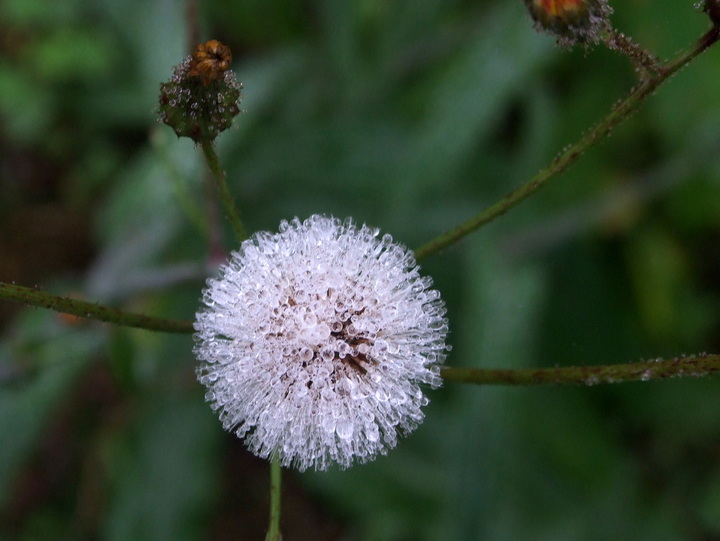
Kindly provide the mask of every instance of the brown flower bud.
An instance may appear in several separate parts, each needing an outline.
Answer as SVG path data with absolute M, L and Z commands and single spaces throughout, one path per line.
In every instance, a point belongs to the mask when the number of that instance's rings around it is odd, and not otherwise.
M 200 77 L 206 87 L 210 82 L 218 79 L 230 68 L 232 57 L 229 47 L 216 40 L 211 40 L 197 47 L 191 58 L 188 75 L 191 77 Z
M 234 118 L 240 113 L 239 102 L 241 98 L 242 83 L 238 83 L 230 67 L 232 57 L 229 47 L 215 40 L 211 40 L 197 47 L 196 51 L 175 68 L 172 78 L 161 85 L 159 100 L 159 120 L 173 128 L 178 137 L 189 137 L 195 141 L 214 140 L 217 135 L 231 126 Z

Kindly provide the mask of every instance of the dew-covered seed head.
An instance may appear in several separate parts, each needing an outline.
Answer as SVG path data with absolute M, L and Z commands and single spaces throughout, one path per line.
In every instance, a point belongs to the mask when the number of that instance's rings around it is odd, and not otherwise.
M 237 82 L 235 75 L 229 68 L 232 58 L 229 48 L 216 40 L 212 40 L 198 46 L 195 52 L 174 69 L 172 78 L 161 85 L 159 100 L 159 120 L 172 128 L 179 137 L 186 136 L 197 142 L 214 140 L 217 135 L 232 126 L 234 117 L 240 113 L 239 103 L 241 98 L 242 84 Z
M 413 431 L 423 419 L 422 407 L 428 403 L 421 386 L 437 387 L 441 384 L 439 368 L 449 348 L 445 343 L 448 330 L 444 304 L 428 277 L 421 277 L 411 252 L 388 235 L 378 238 L 378 230 L 315 214 L 303 222 L 297 219 L 282 223 L 278 234 L 259 233 L 248 239 L 221 269 L 219 278 L 209 279 L 195 324 L 199 379 L 209 390 L 208 400 L 219 413 L 223 426 L 245 440 L 250 450 L 262 458 L 278 458 L 283 465 L 324 470 L 334 463 L 343 468 L 373 459 L 396 445 L 398 437 Z

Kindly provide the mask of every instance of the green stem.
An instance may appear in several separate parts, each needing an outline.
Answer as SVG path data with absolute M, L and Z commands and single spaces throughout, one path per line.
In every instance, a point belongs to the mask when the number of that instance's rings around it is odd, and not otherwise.
M 547 368 L 509 369 L 483 369 L 459 367 L 443 367 L 441 373 L 445 382 L 504 385 L 584 384 L 589 385 L 641 381 L 652 381 L 676 377 L 704 377 L 720 372 L 720 355 L 703 353 L 697 355 L 670 359 L 612 365 L 576 366 Z M 187 334 L 194 332 L 192 322 L 165 319 L 126 312 L 80 300 L 57 296 L 26 287 L 0 282 L 0 298 L 49 309 L 81 317 L 147 330 L 172 333 Z M 271 465 L 271 515 L 269 535 L 273 531 L 279 533 L 281 471 L 279 463 L 273 461 Z M 274 541 L 280 537 L 268 538 Z
M 248 238 L 241 219 L 239 210 L 231 194 L 225 173 L 220 166 L 217 154 L 211 140 L 202 140 L 201 146 L 209 168 L 211 172 L 221 202 L 234 230 L 238 243 Z
M 176 166 L 168 150 L 165 140 L 169 137 L 164 130 L 153 130 L 150 139 L 151 143 L 155 149 L 163 164 L 174 189 L 176 197 L 181 209 L 190 220 L 200 233 L 206 236 L 210 235 L 210 227 L 201 209 L 187 185 L 188 183 Z
M 638 109 L 643 100 L 653 93 L 657 88 L 691 61 L 718 41 L 720 34 L 720 26 L 715 25 L 690 48 L 658 68 L 658 72 L 643 81 L 633 89 L 626 99 L 618 103 L 594 128 L 590 130 L 576 142 L 562 151 L 547 167 L 541 170 L 533 177 L 506 196 L 474 217 L 432 240 L 415 251 L 415 257 L 419 260 L 443 249 L 496 218 L 527 198 L 544 186 L 550 178 L 563 172 L 586 151 L 610 133 L 612 129 Z
M 704 377 L 720 372 L 720 355 L 700 354 L 691 356 L 614 365 L 576 366 L 533 369 L 509 369 L 505 370 L 458 367 L 445 367 L 440 371 L 444 381 L 449 382 L 480 384 L 529 386 L 527 385 L 570 384 L 590 385 L 640 381 L 653 381 L 678 377 Z
M 270 465 L 270 511 L 269 528 L 266 537 L 266 541 L 281 541 L 280 525 L 281 505 L 281 477 L 282 475 L 281 466 L 278 460 L 274 459 Z
M 49 309 L 83 318 L 88 318 L 110 323 L 153 331 L 188 334 L 194 332 L 192 322 L 186 321 L 171 320 L 148 316 L 141 314 L 126 312 L 81 300 L 58 296 L 18 285 L 0 282 L 0 299 L 15 301 L 25 304 Z

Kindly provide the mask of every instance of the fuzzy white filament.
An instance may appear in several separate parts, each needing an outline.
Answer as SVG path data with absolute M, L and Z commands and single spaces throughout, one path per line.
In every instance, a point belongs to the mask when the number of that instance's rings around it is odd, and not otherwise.
M 224 428 L 243 438 L 252 452 L 263 458 L 278 458 L 283 465 L 324 470 L 334 463 L 346 468 L 356 460 L 363 463 L 396 446 L 398 436 L 412 432 L 424 418 L 421 409 L 428 402 L 419 385 L 440 386 L 439 365 L 445 359 L 447 327 L 444 305 L 437 290 L 429 289 L 432 279 L 420 276 L 412 253 L 386 235 L 378 239 L 378 230 L 316 215 L 304 221 L 281 222 L 279 234 L 259 233 L 248 239 L 221 270 L 218 278 L 209 280 L 195 324 L 199 380 L 208 388 L 206 398 L 218 412 Z

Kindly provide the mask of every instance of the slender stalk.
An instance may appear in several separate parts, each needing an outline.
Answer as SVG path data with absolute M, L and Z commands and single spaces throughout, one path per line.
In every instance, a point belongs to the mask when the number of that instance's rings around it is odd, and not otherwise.
M 166 319 L 148 316 L 141 314 L 127 312 L 85 301 L 54 295 L 26 287 L 0 282 L 0 299 L 15 301 L 28 305 L 50 309 L 59 312 L 110 323 L 153 331 L 187 334 L 194 332 L 192 322 Z
M 205 198 L 208 227 L 208 264 L 211 266 L 219 262 L 223 262 L 227 256 L 222 239 L 222 227 L 218 207 L 218 198 L 215 197 L 215 191 L 213 175 L 208 169 L 204 179 L 203 187 Z
M 444 381 L 449 382 L 498 385 L 515 385 L 519 386 L 561 384 L 591 385 L 640 381 L 654 381 L 679 377 L 702 377 L 720 373 L 720 355 L 702 353 L 697 355 L 691 356 L 614 365 L 575 366 L 532 369 L 509 369 L 505 370 L 456 367 L 444 367 L 441 372 Z
M 241 219 L 239 210 L 237 207 L 230 191 L 225 173 L 220 166 L 217 154 L 211 140 L 202 140 L 201 146 L 209 168 L 211 172 L 221 202 L 234 230 L 237 239 L 240 243 L 247 238 L 247 235 Z
M 269 528 L 266 537 L 266 541 L 281 541 L 280 525 L 281 505 L 281 478 L 282 474 L 280 462 L 276 460 L 272 460 L 270 466 L 270 511 Z
M 590 385 L 642 381 L 654 381 L 670 378 L 711 376 L 720 372 L 720 355 L 702 353 L 698 355 L 623 364 L 517 369 L 483 369 L 460 367 L 443 367 L 441 374 L 445 382 L 465 383 L 491 385 L 513 385 L 517 386 L 571 384 Z M 54 295 L 26 287 L 0 282 L 0 298 L 86 318 L 153 331 L 183 334 L 193 333 L 192 322 L 166 319 L 126 312 L 84 301 Z M 275 531 L 279 535 L 281 469 L 279 464 L 274 460 L 271 464 L 271 506 L 269 535 Z M 269 537 L 266 539 L 274 541 L 280 537 Z
M 604 138 L 611 130 L 636 110 L 644 100 L 673 75 L 718 41 L 720 34 L 720 25 L 715 25 L 692 46 L 658 68 L 657 72 L 645 79 L 633 89 L 627 98 L 615 105 L 603 119 L 576 142 L 562 151 L 548 166 L 541 170 L 533 177 L 503 198 L 477 215 L 447 232 L 440 235 L 415 251 L 415 257 L 419 260 L 443 249 L 496 218 L 527 198 L 544 186 L 549 179 L 563 172 L 587 150 Z
M 201 234 L 208 236 L 210 235 L 208 222 L 187 185 L 188 183 L 176 166 L 173 159 L 170 155 L 167 145 L 164 142 L 166 136 L 159 130 L 153 130 L 150 139 L 151 143 L 162 161 L 173 187 L 177 201 L 181 209 Z

